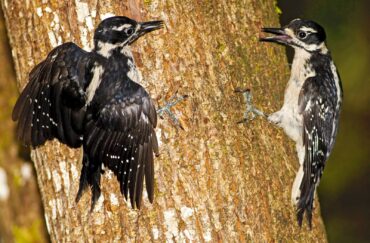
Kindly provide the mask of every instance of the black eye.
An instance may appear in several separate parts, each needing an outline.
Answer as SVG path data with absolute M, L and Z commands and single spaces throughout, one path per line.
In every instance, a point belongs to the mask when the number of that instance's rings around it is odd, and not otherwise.
M 298 32 L 298 37 L 301 39 L 303 39 L 307 36 L 305 32 L 301 31 Z
M 132 35 L 134 33 L 134 29 L 133 28 L 129 28 L 125 30 L 126 34 L 128 35 Z

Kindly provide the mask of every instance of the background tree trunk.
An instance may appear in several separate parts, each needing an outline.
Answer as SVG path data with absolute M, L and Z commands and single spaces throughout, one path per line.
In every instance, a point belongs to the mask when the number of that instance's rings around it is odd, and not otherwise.
M 81 150 L 71 149 L 54 141 L 32 151 L 32 158 L 35 165 L 46 216 L 46 223 L 53 242 L 78 241 L 95 241 L 99 242 L 118 241 L 199 241 L 304 242 L 326 242 L 325 230 L 316 206 L 312 232 L 305 226 L 301 229 L 297 226 L 294 209 L 290 203 L 290 190 L 298 165 L 294 147 L 281 131 L 258 119 L 246 125 L 235 124 L 242 118 L 244 105 L 241 95 L 234 94 L 235 87 L 249 87 L 253 89 L 255 103 L 267 112 L 278 110 L 283 100 L 283 92 L 289 71 L 283 48 L 259 43 L 258 38 L 261 26 L 279 26 L 275 2 L 271 0 L 227 1 L 196 1 L 122 0 L 104 1 L 91 0 L 81 1 L 14 1 L 2 0 L 8 28 L 19 86 L 24 87 L 30 69 L 43 59 L 52 48 L 66 41 L 72 41 L 89 50 L 92 46 L 93 31 L 102 18 L 111 15 L 127 15 L 139 20 L 163 19 L 166 24 L 165 30 L 150 34 L 137 42 L 133 48 L 137 63 L 144 79 L 142 83 L 160 106 L 176 92 L 189 95 L 189 99 L 173 108 L 175 113 L 180 119 L 185 130 L 178 129 L 166 118 L 160 121 L 156 131 L 160 141 L 160 157 L 155 160 L 155 171 L 156 183 L 154 205 L 149 204 L 146 196 L 141 210 L 132 210 L 120 194 L 118 184 L 109 172 L 102 177 L 102 195 L 93 213 L 89 212 L 90 192 L 85 194 L 77 206 L 74 201 L 77 192 L 81 165 Z
M 11 61 L 10 49 L 5 28 L 5 22 L 2 12 L 0 8 L 0 64 L 1 68 L 0 83 L 0 242 L 45 242 L 48 236 L 46 231 L 41 204 L 41 200 L 37 185 L 36 177 L 29 156 L 29 150 L 18 149 L 19 147 L 14 135 L 15 124 L 11 119 L 11 112 L 18 94 L 15 79 L 15 73 Z

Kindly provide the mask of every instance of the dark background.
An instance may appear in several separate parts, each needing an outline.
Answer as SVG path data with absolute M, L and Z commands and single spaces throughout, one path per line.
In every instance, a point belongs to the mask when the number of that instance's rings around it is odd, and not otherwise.
M 280 20 L 282 26 L 287 24 L 294 18 L 302 18 L 314 20 L 325 28 L 327 36 L 327 44 L 339 71 L 342 81 L 344 92 L 344 105 L 341 115 L 339 132 L 336 145 L 326 167 L 319 189 L 319 198 L 321 206 L 321 211 L 326 228 L 329 242 L 344 242 L 348 243 L 357 242 L 370 242 L 370 123 L 370 0 L 305 0 L 301 1 L 287 0 L 279 0 L 278 5 L 282 12 Z M 290 63 L 292 56 L 293 50 L 287 50 Z

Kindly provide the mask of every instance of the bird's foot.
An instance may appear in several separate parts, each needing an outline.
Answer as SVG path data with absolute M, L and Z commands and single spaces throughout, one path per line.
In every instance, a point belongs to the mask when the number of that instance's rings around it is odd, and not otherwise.
M 267 118 L 270 123 L 277 125 L 281 124 L 282 118 L 281 112 L 279 111 L 274 113 L 273 113 L 268 116 Z
M 177 91 L 166 103 L 165 101 L 165 105 L 161 107 L 157 110 L 157 113 L 162 120 L 165 114 L 169 116 L 170 119 L 173 123 L 174 124 L 182 129 L 184 129 L 183 128 L 179 121 L 171 110 L 171 108 L 177 104 L 178 103 L 188 98 L 188 96 L 187 95 L 183 95 L 181 96 L 177 95 Z
M 238 124 L 243 123 L 247 123 L 250 121 L 254 120 L 256 117 L 257 116 L 267 117 L 265 113 L 259 110 L 253 106 L 252 101 L 252 95 L 250 89 L 246 89 L 236 88 L 235 91 L 237 93 L 242 93 L 246 104 L 246 109 L 243 115 L 243 119 L 242 120 L 238 122 Z

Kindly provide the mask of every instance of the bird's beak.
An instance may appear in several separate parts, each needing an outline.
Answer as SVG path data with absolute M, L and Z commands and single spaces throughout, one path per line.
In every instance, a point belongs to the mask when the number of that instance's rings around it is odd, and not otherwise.
M 164 22 L 162 21 L 147 21 L 149 22 L 144 22 L 140 23 L 140 29 L 138 30 L 139 36 L 141 36 L 145 34 L 153 31 L 156 30 L 163 28 L 164 24 Z
M 291 36 L 287 35 L 284 29 L 280 28 L 262 28 L 262 30 L 260 31 L 267 33 L 275 34 L 274 36 L 264 37 L 259 39 L 260 41 L 265 42 L 273 42 L 283 44 L 288 44 L 288 42 L 292 39 Z
M 138 26 L 135 34 L 133 35 L 128 44 L 130 44 L 129 45 L 133 43 L 137 40 L 142 36 L 150 32 L 163 28 L 164 24 L 164 22 L 160 20 L 161 21 L 156 21 L 140 22 Z

